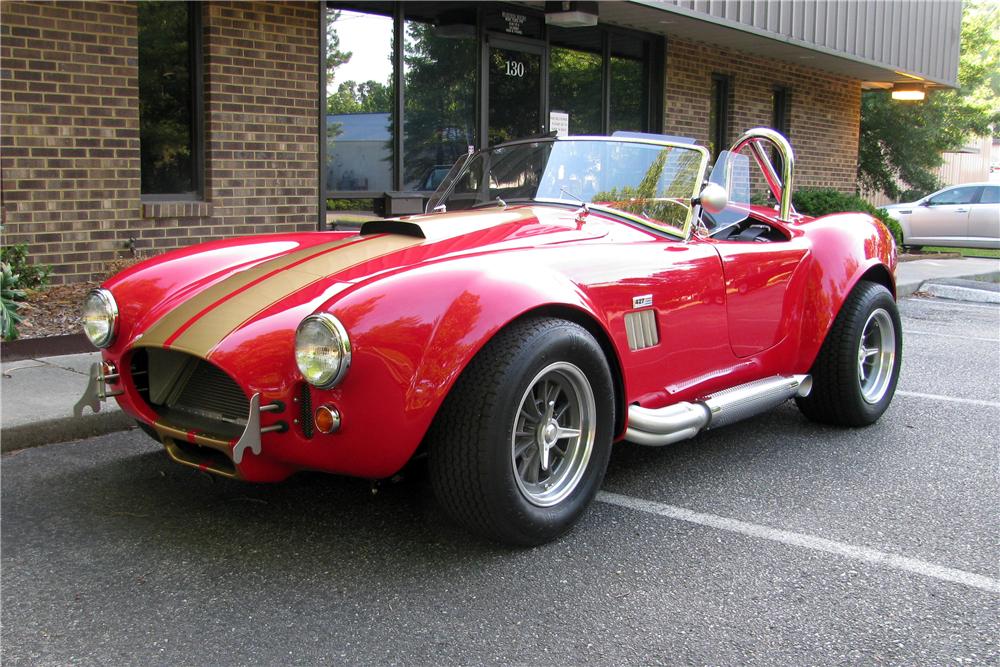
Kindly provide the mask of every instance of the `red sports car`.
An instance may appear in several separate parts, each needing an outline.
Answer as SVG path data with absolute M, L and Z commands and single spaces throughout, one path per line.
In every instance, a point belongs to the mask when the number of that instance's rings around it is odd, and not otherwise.
M 459 522 L 488 538 L 516 544 L 540 544 L 567 530 L 596 496 L 615 441 L 659 447 L 750 416 L 793 398 L 809 419 L 857 427 L 877 421 L 893 397 L 900 365 L 901 329 L 894 297 L 895 246 L 889 231 L 867 214 L 840 214 L 811 219 L 790 209 L 793 154 L 785 139 L 769 129 L 748 131 L 708 174 L 708 150 L 685 140 L 649 135 L 529 139 L 470 154 L 454 165 L 430 200 L 426 214 L 366 222 L 358 232 L 314 232 L 221 240 L 163 254 L 113 277 L 86 299 L 83 329 L 104 355 L 77 410 L 112 396 L 176 461 L 200 470 L 251 481 L 278 481 L 305 468 L 374 479 L 390 477 L 417 455 L 426 454 L 433 487 L 442 506 Z M 753 163 L 761 169 L 757 179 L 781 203 L 773 208 L 748 205 Z M 781 156 L 779 171 L 771 164 L 771 151 Z

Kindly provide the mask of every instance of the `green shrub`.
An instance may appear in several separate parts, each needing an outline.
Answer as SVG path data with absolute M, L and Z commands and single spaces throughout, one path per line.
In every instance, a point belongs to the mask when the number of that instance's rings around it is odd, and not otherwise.
M 12 272 L 11 266 L 5 262 L 0 262 L 0 337 L 6 341 L 15 340 L 18 336 L 17 325 L 22 319 L 18 312 L 17 302 L 25 298 L 25 292 L 18 288 L 18 276 Z
M 372 199 L 326 199 L 326 209 L 329 211 L 372 211 L 374 203 Z
M 14 277 L 18 288 L 25 289 L 36 289 L 48 285 L 50 280 L 51 266 L 29 263 L 27 244 L 18 244 L 9 246 L 0 247 L 0 261 L 10 267 L 11 273 Z
M 25 299 L 25 289 L 34 289 L 43 287 L 49 283 L 51 270 L 51 266 L 31 264 L 28 260 L 27 244 L 19 244 L 10 246 L 0 246 L 0 337 L 8 341 L 15 340 L 18 336 L 17 325 L 23 320 L 18 311 L 18 302 Z
M 890 232 L 896 240 L 897 245 L 902 245 L 902 231 L 898 223 L 885 212 L 878 209 L 857 195 L 845 194 L 837 190 L 825 188 L 804 188 L 793 193 L 793 204 L 797 212 L 812 216 L 818 216 L 841 212 L 862 212 L 867 213 L 878 219 Z

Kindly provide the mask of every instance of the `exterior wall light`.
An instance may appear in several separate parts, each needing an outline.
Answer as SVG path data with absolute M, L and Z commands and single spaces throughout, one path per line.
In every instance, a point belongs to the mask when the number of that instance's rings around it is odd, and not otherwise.
M 549 1 L 545 2 L 545 20 L 546 24 L 567 28 L 596 26 L 598 22 L 598 2 L 589 1 Z
M 921 101 L 925 99 L 926 93 L 923 84 L 915 82 L 903 82 L 901 83 L 895 83 L 892 88 L 891 96 L 893 100 L 908 101 Z

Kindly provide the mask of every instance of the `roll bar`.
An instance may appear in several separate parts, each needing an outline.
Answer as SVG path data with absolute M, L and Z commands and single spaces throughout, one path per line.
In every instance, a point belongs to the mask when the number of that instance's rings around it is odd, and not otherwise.
M 794 156 L 792 148 L 787 139 L 778 132 L 769 128 L 760 127 L 747 130 L 729 150 L 736 154 L 749 145 L 752 154 L 763 174 L 771 193 L 779 202 L 779 220 L 790 222 L 790 216 L 793 211 L 791 200 L 794 165 Z M 768 142 L 778 151 L 782 158 L 782 173 L 779 177 L 764 146 Z

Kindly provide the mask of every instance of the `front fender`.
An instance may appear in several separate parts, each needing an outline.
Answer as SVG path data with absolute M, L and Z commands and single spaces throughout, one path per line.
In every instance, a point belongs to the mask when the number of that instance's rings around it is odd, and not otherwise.
M 343 408 L 345 432 L 352 425 L 366 430 L 368 444 L 384 443 L 378 457 L 389 475 L 403 465 L 417 449 L 438 410 L 457 379 L 477 352 L 502 328 L 530 310 L 553 305 L 579 310 L 607 331 L 607 325 L 585 293 L 563 275 L 533 263 L 514 265 L 508 252 L 430 264 L 376 279 L 340 294 L 322 309 L 335 314 L 349 332 L 353 348 L 352 366 L 343 383 L 327 393 L 330 401 Z

